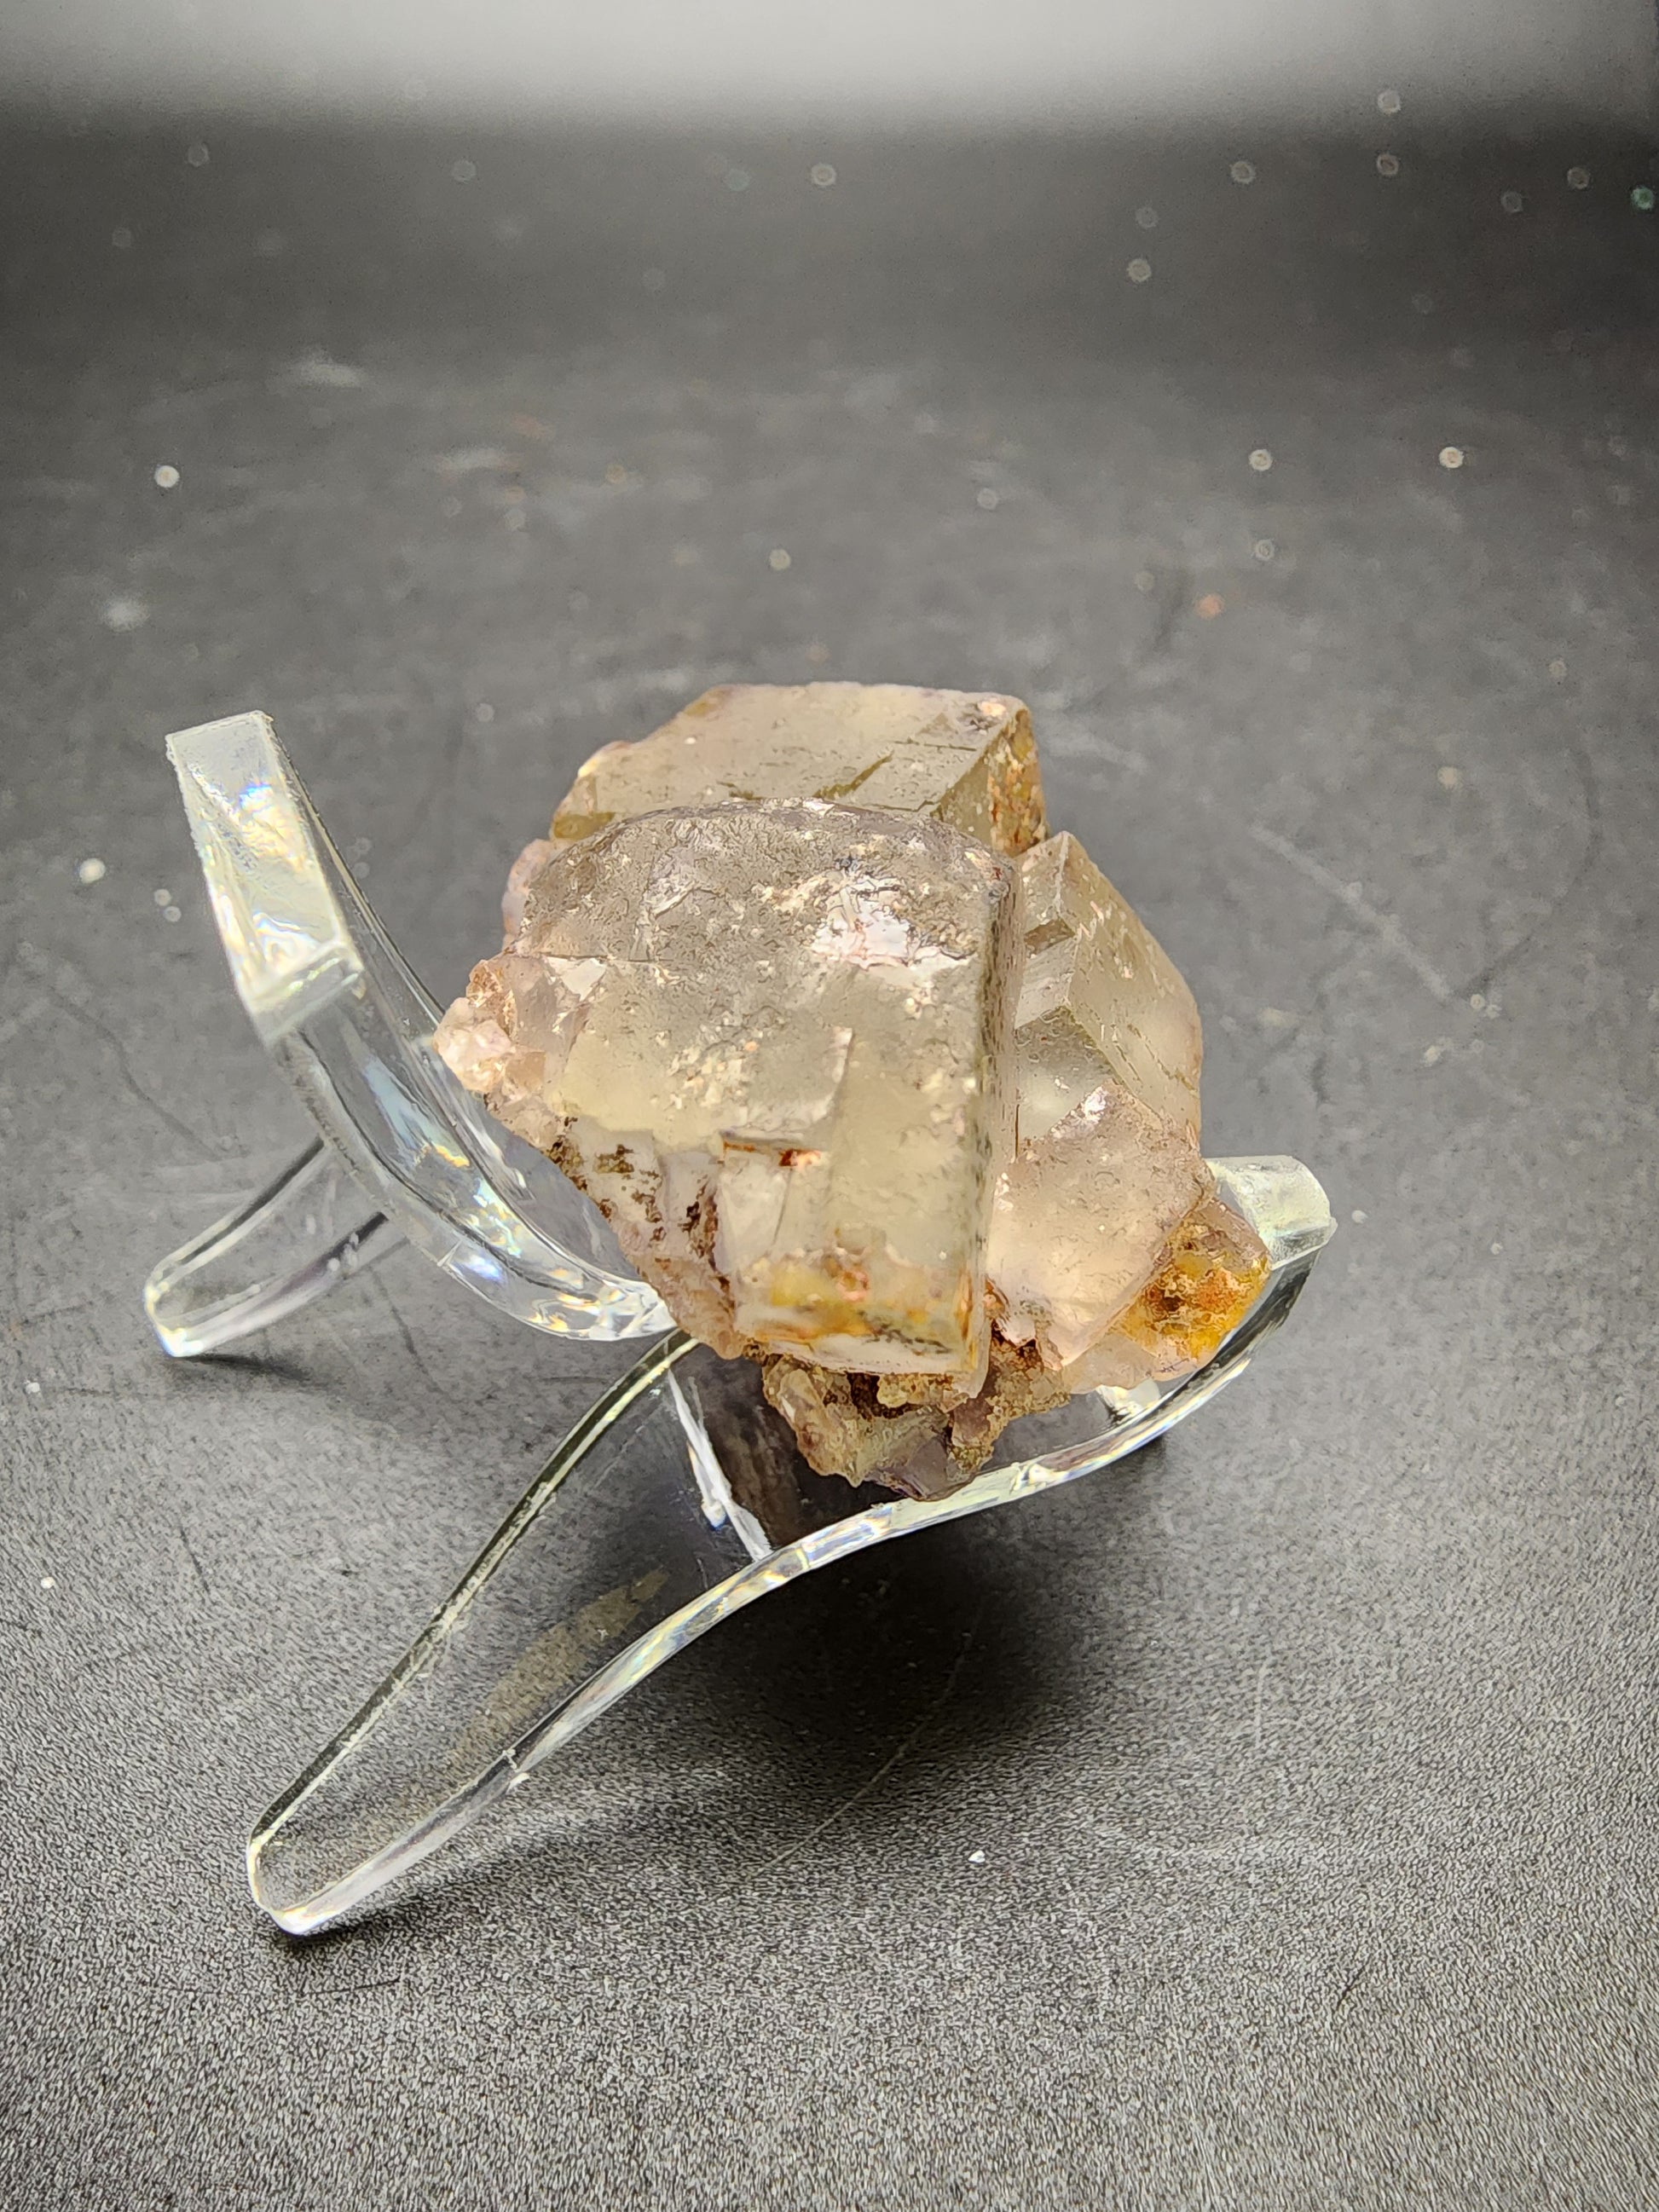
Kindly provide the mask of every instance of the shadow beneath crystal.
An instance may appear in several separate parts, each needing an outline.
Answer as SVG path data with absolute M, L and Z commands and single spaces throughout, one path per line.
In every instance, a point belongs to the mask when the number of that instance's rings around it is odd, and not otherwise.
M 1036 1748 L 1086 1709 L 1097 1729 L 1109 1714 L 1115 1601 L 1092 1562 L 1133 1534 L 1157 1498 L 1165 1448 L 1160 1439 L 1103 1474 L 1030 1501 L 1018 1516 L 1003 1507 L 861 1553 L 785 1587 L 697 1642 L 539 1769 L 526 1789 L 362 1911 L 310 1938 L 270 1937 L 286 1954 L 443 1934 L 485 1912 L 514 1922 L 615 1917 L 641 1880 L 735 1905 L 840 1864 L 896 1874 L 958 1824 L 965 1801 L 1007 1790 Z

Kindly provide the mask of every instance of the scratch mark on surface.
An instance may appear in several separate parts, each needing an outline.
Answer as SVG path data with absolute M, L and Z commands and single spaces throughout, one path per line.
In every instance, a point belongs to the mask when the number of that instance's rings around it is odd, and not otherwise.
M 184 1523 L 181 1519 L 177 1524 L 178 1531 L 182 1547 L 198 1580 L 204 1594 L 211 1595 L 210 1586 L 200 1560 L 191 1541 Z
M 1177 2041 L 1175 2049 L 1185 2089 L 1193 2145 L 1204 2187 L 1205 2202 L 1211 2206 L 1220 2205 L 1220 2185 L 1212 2132 L 1201 2108 L 1184 2044 Z
M 403 1977 L 388 1977 L 364 1980 L 332 1987 L 307 1988 L 302 1992 L 307 1998 L 328 1997 L 349 1997 L 366 1993 L 392 1990 L 402 1990 L 406 1986 Z
M 210 1160 L 214 1158 L 212 1149 L 201 1134 L 181 1120 L 145 1087 L 136 1074 L 129 1060 L 127 1046 L 118 1034 L 99 1017 L 61 995 L 57 1001 L 59 1010 L 82 1023 L 106 1041 L 114 1053 L 122 1079 L 131 1093 L 158 1115 L 177 1134 Z
M 1457 994 L 1451 984 L 1408 939 L 1397 920 L 1372 905 L 1354 885 L 1344 882 L 1316 859 L 1262 823 L 1249 824 L 1250 836 L 1334 898 L 1379 938 L 1412 971 L 1440 1004 L 1450 1003 Z
M 1351 1976 L 1336 1999 L 1332 2008 L 1333 2018 L 1340 2013 L 1368 1971 L 1367 1964 L 1362 1964 Z
M 383 1281 L 371 1273 L 368 1279 L 372 1290 L 390 1314 L 411 1360 L 428 1382 L 437 1389 L 410 1328 Z
M 982 1605 L 976 1610 L 940 1692 L 887 1759 L 861 1784 L 819 1822 L 757 1869 L 757 1878 L 770 1873 L 814 1842 L 841 1818 L 867 1796 L 903 1761 L 951 1698 L 975 1637 L 984 1609 Z
M 86 1298 L 15 1316 L 8 1322 L 8 1328 L 15 1333 L 63 1317 L 94 1309 L 102 1302 L 97 1299 Z
M 1564 733 L 1578 775 L 1586 822 L 1586 841 L 1583 851 L 1567 883 L 1543 911 L 1516 939 L 1497 952 L 1463 987 L 1465 994 L 1489 993 L 1496 976 L 1533 943 L 1575 896 L 1594 869 L 1603 843 L 1603 824 L 1600 793 L 1589 751 L 1583 734 L 1569 717 L 1563 722 Z

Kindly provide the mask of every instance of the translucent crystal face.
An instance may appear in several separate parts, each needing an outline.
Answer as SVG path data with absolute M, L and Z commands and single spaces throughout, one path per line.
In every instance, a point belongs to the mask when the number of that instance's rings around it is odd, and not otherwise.
M 586 763 L 553 819 L 552 836 L 562 842 L 586 838 L 618 817 L 669 808 L 699 808 L 723 803 L 817 799 L 839 805 L 933 817 L 1004 854 L 1018 854 L 1047 836 L 1037 762 L 1029 716 L 1023 702 L 1006 697 L 898 685 L 823 683 L 793 686 L 726 685 L 708 691 L 649 738 L 606 745 Z
M 1000 1180 L 993 1219 L 987 1267 L 1003 1304 L 999 1329 L 1012 1343 L 1036 1342 L 1046 1366 L 1062 1369 L 1098 1341 L 1151 1277 L 1178 1225 L 1211 1188 L 1211 1179 L 1195 1144 L 1120 1085 L 1108 1081 L 1036 1142 L 1025 1144 Z
M 1061 832 L 1026 854 L 1022 863 L 1027 955 L 1019 993 L 1016 1037 L 1021 1140 L 1040 1139 L 1109 1077 L 1196 1142 L 1200 1127 L 1199 1085 L 1202 1047 L 1199 1015 L 1191 994 L 1172 961 L 1072 835 Z
M 1189 1373 L 1209 1359 L 1252 1305 L 1267 1279 L 1270 1261 L 1263 1240 L 1241 1215 L 1212 1190 L 1177 1224 L 1152 1273 L 1134 1298 L 1090 1349 L 1060 1369 L 1070 1389 L 1133 1387 L 1147 1379 L 1163 1382 Z
M 988 1354 L 983 1243 L 994 1185 L 1012 1145 L 1012 1098 L 1006 1083 L 1018 947 L 1017 872 L 983 846 L 934 821 L 820 805 L 751 805 L 632 817 L 556 853 L 528 884 L 521 923 L 501 956 L 482 963 L 436 1036 L 441 1056 L 509 1127 L 549 1152 L 603 1206 L 630 1256 L 689 1328 L 726 1353 L 786 1352 L 825 1369 L 945 1376 L 975 1389 Z

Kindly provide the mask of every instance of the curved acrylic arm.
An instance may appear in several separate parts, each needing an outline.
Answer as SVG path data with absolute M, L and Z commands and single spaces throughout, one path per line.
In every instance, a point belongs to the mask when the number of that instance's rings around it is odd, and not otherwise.
M 922 1503 L 814 1475 L 797 1455 L 788 1428 L 764 1401 L 752 1363 L 724 1361 L 679 1334 L 651 1351 L 574 1430 L 422 1636 L 354 1720 L 259 1823 L 248 1848 L 249 1880 L 256 1899 L 285 1929 L 309 1933 L 349 1910 L 420 1862 L 514 1789 L 552 1752 L 707 1628 L 800 1573 L 894 1536 L 1022 1498 L 1103 1468 L 1168 1430 L 1243 1372 L 1255 1347 L 1285 1317 L 1333 1225 L 1322 1189 L 1296 1161 L 1213 1162 L 1224 1197 L 1254 1223 L 1267 1246 L 1273 1271 L 1250 1313 L 1202 1370 L 1175 1385 L 1091 1393 L 1012 1426 L 993 1465 L 961 1492 Z
M 467 1286 L 530 1325 L 558 1335 L 616 1339 L 664 1334 L 672 1322 L 657 1294 L 633 1274 L 599 1212 L 548 1160 L 495 1122 L 429 1048 L 439 1011 L 406 966 L 344 867 L 264 714 L 249 714 L 174 734 L 167 741 L 234 983 L 262 1042 L 297 1091 L 350 1178 L 311 1149 L 248 1205 L 161 1262 L 145 1285 L 146 1309 L 166 1350 L 184 1356 L 212 1350 L 302 1305 L 404 1237 Z
M 295 1158 L 264 1189 L 157 1265 L 143 1287 L 146 1311 L 165 1349 L 174 1357 L 197 1357 L 216 1351 L 296 1311 L 404 1242 L 402 1235 L 366 1196 L 337 1154 L 319 1138 Z

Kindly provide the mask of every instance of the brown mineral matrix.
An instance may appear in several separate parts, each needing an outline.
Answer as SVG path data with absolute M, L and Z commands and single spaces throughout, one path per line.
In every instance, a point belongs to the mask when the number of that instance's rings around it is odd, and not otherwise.
M 1028 712 L 1022 702 L 1005 696 L 899 685 L 824 682 L 788 686 L 732 684 L 713 688 L 641 741 L 608 744 L 586 762 L 553 818 L 551 836 L 560 842 L 583 840 L 617 818 L 665 809 L 703 808 L 724 803 L 817 799 L 837 805 L 933 817 L 1005 854 L 1017 855 L 1047 837 L 1037 758 Z
M 982 845 L 935 820 L 806 803 L 743 805 L 632 817 L 555 853 L 523 886 L 522 916 L 503 953 L 479 964 L 434 1039 L 447 1065 L 508 1127 L 549 1153 L 605 1211 L 630 1259 L 684 1326 L 725 1355 L 782 1352 L 830 1370 L 941 1375 L 977 1391 L 988 1353 L 983 1255 L 993 1191 L 1012 1142 L 1010 1043 L 1018 942 L 1018 869 Z
M 870 1480 L 916 1498 L 940 1497 L 964 1486 L 988 1460 L 1003 1431 L 1015 1419 L 1061 1403 L 1071 1394 L 1065 1381 L 1044 1369 L 1034 1349 L 1015 1346 L 993 1336 L 987 1378 L 977 1394 L 965 1397 L 943 1390 L 927 1395 L 923 1378 L 885 1378 L 832 1372 L 781 1357 L 763 1363 L 763 1385 L 767 1400 L 789 1420 L 803 1457 L 819 1474 L 841 1475 L 855 1485 Z M 917 1403 L 888 1389 L 889 1379 L 916 1385 Z

